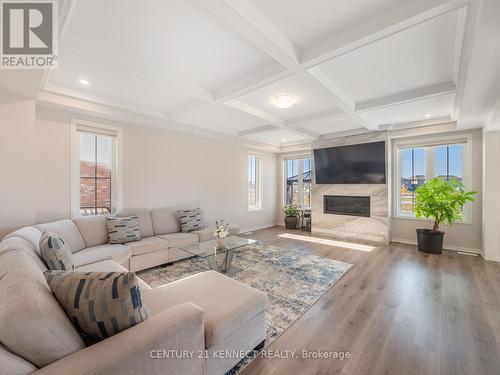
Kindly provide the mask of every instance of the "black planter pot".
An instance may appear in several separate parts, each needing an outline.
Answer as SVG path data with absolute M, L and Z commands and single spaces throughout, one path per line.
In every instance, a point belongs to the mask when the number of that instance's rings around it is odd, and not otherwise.
M 436 233 L 432 233 L 431 229 L 416 229 L 417 235 L 418 250 L 422 252 L 434 254 L 442 254 L 444 236 L 445 232 L 440 231 Z
M 286 216 L 285 219 L 285 228 L 288 229 L 297 229 L 298 223 L 298 217 L 296 216 Z

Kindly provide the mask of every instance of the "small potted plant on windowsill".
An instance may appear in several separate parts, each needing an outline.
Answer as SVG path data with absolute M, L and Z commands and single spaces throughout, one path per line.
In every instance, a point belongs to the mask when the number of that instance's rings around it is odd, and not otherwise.
M 440 223 L 446 223 L 451 225 L 462 218 L 461 211 L 466 202 L 474 200 L 473 195 L 477 194 L 474 191 L 466 192 L 462 183 L 454 179 L 449 182 L 442 178 L 437 177 L 428 181 L 416 190 L 415 208 L 416 218 L 431 218 L 435 221 L 432 229 L 416 229 L 417 234 L 418 250 L 422 252 L 438 254 L 442 254 L 444 236 L 445 232 L 439 230 Z
M 292 205 L 290 206 L 285 207 L 285 228 L 288 229 L 296 229 L 298 225 L 298 219 L 299 211 L 297 207 Z

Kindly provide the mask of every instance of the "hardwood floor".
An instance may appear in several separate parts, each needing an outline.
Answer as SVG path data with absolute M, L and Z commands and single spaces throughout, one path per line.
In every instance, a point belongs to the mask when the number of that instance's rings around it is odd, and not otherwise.
M 306 351 L 350 352 L 350 359 L 283 359 L 257 358 L 243 371 L 242 375 L 263 374 L 434 374 L 500 374 L 500 265 L 480 258 L 459 254 L 453 251 L 446 251 L 441 255 L 427 255 L 418 252 L 415 246 L 395 243 L 377 247 L 371 253 L 300 240 L 281 237 L 285 232 L 308 237 L 307 232 L 286 231 L 281 226 L 255 231 L 249 237 L 261 240 L 264 244 L 287 248 L 299 248 L 311 253 L 354 264 L 353 268 L 280 337 L 266 349 L 275 351 L 282 350 Z

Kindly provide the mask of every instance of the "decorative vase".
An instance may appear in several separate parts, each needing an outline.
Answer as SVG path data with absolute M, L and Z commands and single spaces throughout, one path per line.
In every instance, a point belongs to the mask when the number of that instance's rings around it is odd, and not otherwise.
M 215 240 L 215 244 L 217 249 L 224 248 L 225 246 L 225 238 L 216 238 Z

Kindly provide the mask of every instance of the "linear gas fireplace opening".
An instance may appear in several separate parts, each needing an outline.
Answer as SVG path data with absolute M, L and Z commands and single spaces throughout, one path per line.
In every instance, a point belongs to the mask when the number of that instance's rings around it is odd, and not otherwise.
M 329 214 L 333 214 L 353 216 L 370 217 L 370 196 L 347 196 L 325 195 L 324 198 L 324 213 Z

